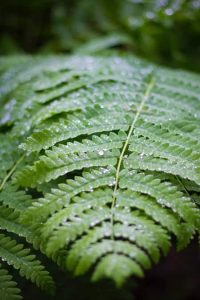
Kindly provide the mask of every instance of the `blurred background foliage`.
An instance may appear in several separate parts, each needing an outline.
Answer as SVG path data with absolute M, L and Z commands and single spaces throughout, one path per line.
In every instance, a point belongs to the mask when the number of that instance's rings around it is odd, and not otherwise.
M 132 51 L 138 55 L 159 63 L 175 67 L 179 67 L 196 71 L 200 71 L 200 0 L 7 0 L 0 3 L 0 26 L 1 30 L 0 43 L 0 54 L 23 53 L 23 52 L 34 53 L 57 53 L 80 52 L 96 52 L 104 50 L 106 48 L 119 48 L 126 51 Z

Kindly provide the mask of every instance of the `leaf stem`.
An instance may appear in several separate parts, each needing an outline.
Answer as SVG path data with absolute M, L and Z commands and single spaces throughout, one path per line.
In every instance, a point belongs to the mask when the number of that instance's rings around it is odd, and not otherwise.
M 123 159 L 129 143 L 130 138 L 132 134 L 136 123 L 143 109 L 144 105 L 148 98 L 155 83 L 153 78 L 152 77 L 150 81 L 148 84 L 143 97 L 142 98 L 141 102 L 137 110 L 136 114 L 129 130 L 127 138 L 125 142 L 124 143 L 118 162 L 117 167 L 115 179 L 115 186 L 114 186 L 112 202 L 111 209 L 111 220 L 112 234 L 112 238 L 114 241 L 114 210 L 116 203 L 116 195 L 119 183 L 119 176 L 122 164 Z
M 2 182 L 0 186 L 0 191 L 2 191 L 4 186 L 9 179 L 12 175 L 16 169 L 17 167 L 21 162 L 24 158 L 25 156 L 25 154 L 23 154 L 16 162 L 12 168 L 5 177 Z

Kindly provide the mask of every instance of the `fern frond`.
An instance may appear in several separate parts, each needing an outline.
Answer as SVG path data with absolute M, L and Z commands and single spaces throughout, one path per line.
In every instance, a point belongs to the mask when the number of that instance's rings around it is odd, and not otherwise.
M 120 155 L 118 151 L 99 150 L 101 151 L 96 151 L 78 154 L 71 154 L 67 156 L 65 155 L 65 151 L 61 151 L 58 156 L 56 152 L 50 153 L 49 151 L 48 156 L 42 156 L 39 161 L 36 162 L 34 166 L 26 169 L 19 173 L 16 178 L 16 182 L 22 186 L 28 186 L 35 187 L 37 183 L 42 183 L 46 181 L 47 182 L 58 177 L 73 171 L 85 168 L 95 167 L 100 166 L 115 165 L 117 160 L 117 156 Z
M 25 277 L 35 283 L 47 292 L 51 294 L 54 292 L 54 285 L 52 279 L 49 275 L 47 271 L 45 271 L 43 267 L 38 260 L 35 260 L 35 256 L 30 254 L 30 250 L 24 248 L 22 244 L 19 244 L 14 240 L 3 234 L 0 234 L 0 257 L 10 265 L 19 270 L 20 275 Z
M 13 210 L 2 205 L 0 205 L 0 228 L 16 234 L 20 236 L 26 236 L 29 234 L 29 230 L 23 225 L 19 223 L 19 212 Z
M 175 237 L 178 249 L 185 247 L 195 235 L 200 232 L 200 219 L 198 201 L 200 186 L 200 125 L 199 76 L 181 71 L 173 71 L 153 65 L 129 55 L 108 55 L 104 57 L 80 56 L 40 58 L 25 58 L 23 67 L 14 60 L 12 73 L 12 66 L 2 73 L 0 81 L 5 87 L 1 97 L 2 109 L 1 119 L 7 112 L 7 117 L 1 122 L 1 126 L 7 126 L 9 134 L 0 133 L 8 139 L 8 143 L 0 149 L 3 174 L 2 179 L 8 176 L 0 196 L 1 207 L 0 224 L 2 228 L 18 235 L 22 232 L 24 237 L 38 249 L 58 263 L 77 275 L 81 275 L 88 271 L 92 271 L 92 279 L 97 280 L 103 277 L 111 278 L 120 286 L 130 275 L 143 276 L 144 270 L 152 267 L 152 263 L 157 263 L 162 255 L 166 255 Z M 23 163 L 19 165 L 10 180 L 9 172 L 16 160 L 12 153 L 12 160 L 6 152 L 10 153 L 9 141 L 13 136 L 17 139 L 16 147 L 21 141 L 17 154 L 25 153 Z M 23 269 L 26 257 L 20 255 L 23 250 L 7 237 L 2 236 L 4 247 L 12 252 L 8 258 L 18 255 L 21 264 L 16 266 Z M 42 272 L 38 264 L 31 261 L 34 270 L 25 275 L 30 278 L 34 277 L 38 268 Z M 12 103 L 12 95 L 15 95 L 16 103 Z M 15 245 L 9 250 L 7 244 Z M 5 250 L 0 256 L 5 256 Z M 16 265 L 13 257 L 12 264 Z M 7 162 L 3 163 L 5 156 Z
M 115 251 L 113 254 L 109 254 L 102 258 L 101 262 L 100 262 L 95 271 L 92 277 L 93 281 L 95 281 L 105 277 L 109 278 L 114 279 L 116 283 L 119 288 L 123 284 L 127 277 L 129 277 L 133 274 L 136 276 L 141 277 L 143 276 L 143 272 L 141 267 L 140 266 L 140 265 L 130 258 L 124 255 L 116 254 L 115 255 Z
M 66 184 L 59 184 L 59 189 L 53 189 L 51 195 L 50 193 L 45 195 L 45 198 L 38 199 L 22 214 L 22 218 L 25 223 L 29 223 L 33 220 L 44 221 L 48 216 L 65 207 L 70 203 L 71 199 L 82 192 L 86 191 L 90 192 L 99 187 L 104 186 L 111 186 L 114 184 L 115 176 L 114 178 L 115 172 L 115 168 L 110 167 L 106 168 L 95 169 L 90 172 L 83 172 L 82 176 L 76 176 L 74 180 L 68 179 Z
M 161 124 L 157 125 L 139 120 L 137 125 L 134 131 L 134 140 L 136 136 L 137 138 L 142 137 L 148 139 L 153 142 L 154 141 L 158 143 L 162 143 L 162 144 L 167 142 L 170 146 L 184 147 L 187 150 L 192 148 L 193 151 L 198 151 L 200 144 L 198 139 L 196 135 L 194 136 L 190 135 L 192 131 L 193 128 L 190 128 L 190 130 L 187 130 L 187 121 L 185 121 L 179 129 L 174 126 L 176 124 Z M 189 131 L 188 134 L 187 136 L 187 131 Z
M 199 170 L 195 165 L 196 164 L 188 164 L 185 168 L 185 164 L 174 161 L 167 160 L 164 158 L 157 157 L 152 155 L 148 155 L 133 153 L 124 161 L 124 164 L 125 168 L 148 170 L 162 172 L 175 175 L 182 177 L 180 178 L 188 179 L 197 183 L 198 184 L 200 183 L 200 179 Z
M 20 139 L 19 139 L 15 137 L 10 134 L 4 134 L 0 133 L 0 142 L 1 140 L 0 147 L 0 186 L 2 182 L 7 173 L 12 167 L 13 165 L 20 156 L 20 151 L 19 153 L 18 147 L 20 143 Z
M 32 200 L 31 196 L 24 191 L 23 190 L 19 190 L 17 186 L 9 184 L 8 183 L 1 192 L 0 195 L 0 203 L 2 203 L 10 208 L 12 208 L 17 211 L 22 211 L 30 206 L 32 202 Z
M 46 128 L 34 133 L 26 139 L 25 143 L 21 144 L 21 148 L 28 151 L 28 152 L 37 151 L 48 148 L 59 142 L 70 139 L 75 138 L 79 136 L 85 135 L 89 135 L 95 133 L 107 132 L 117 130 L 127 130 L 129 125 L 128 120 L 130 123 L 130 118 L 128 118 L 128 115 L 123 116 L 120 112 L 114 113 L 112 115 L 108 114 L 107 117 L 103 111 L 100 115 L 94 111 L 94 116 L 87 119 L 82 115 L 69 118 L 69 121 L 61 119 L 54 123 L 47 129 Z
M 3 268 L 2 267 L 0 263 L 0 299 L 5 300 L 15 300 L 22 299 L 21 295 L 20 294 L 20 290 L 17 286 L 16 282 L 14 282 L 11 275 L 9 275 L 7 270 Z
M 6 262 L 10 265 L 19 270 L 20 275 L 26 277 L 24 278 L 29 279 L 50 294 L 53 294 L 55 289 L 53 280 L 49 274 L 35 257 L 35 255 L 30 255 L 30 249 L 25 249 L 23 245 L 19 243 L 19 241 L 11 238 L 9 233 L 13 233 L 19 237 L 17 238 L 24 237 L 30 242 L 35 245 L 36 243 L 36 239 L 32 231 L 27 227 L 20 223 L 20 211 L 27 208 L 30 204 L 31 197 L 23 191 L 19 191 L 16 186 L 9 185 L 6 184 L 4 189 L 0 194 L 0 229 L 3 230 L 4 234 L 0 233 L 0 259 Z M 4 278 L 2 278 L 4 286 L 0 287 L 0 295 L 2 299 L 21 299 L 18 289 L 16 288 L 11 276 L 7 275 L 7 271 L 3 269 Z
M 171 208 L 173 212 L 178 214 L 182 219 L 186 221 L 190 224 L 196 225 L 198 226 L 200 220 L 199 217 L 199 212 L 195 205 L 191 201 L 190 199 L 185 197 L 180 191 L 177 191 L 176 187 L 168 182 L 161 182 L 158 177 L 151 175 L 145 175 L 145 173 L 127 172 L 125 171 L 119 183 L 120 188 L 124 189 L 131 190 L 142 193 L 142 194 L 146 194 L 156 199 L 157 202 L 163 206 Z

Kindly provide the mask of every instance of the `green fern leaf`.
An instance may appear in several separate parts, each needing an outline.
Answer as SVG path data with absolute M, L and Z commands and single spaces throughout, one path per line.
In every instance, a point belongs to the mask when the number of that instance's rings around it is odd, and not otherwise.
M 76 275 L 82 275 L 91 270 L 94 281 L 104 277 L 112 278 L 120 287 L 130 275 L 142 277 L 146 269 L 151 268 L 153 263 L 157 263 L 162 255 L 167 255 L 175 236 L 178 250 L 184 248 L 195 235 L 200 232 L 199 196 L 200 188 L 200 144 L 199 140 L 200 128 L 200 94 L 199 76 L 178 70 L 174 71 L 153 65 L 129 55 L 112 55 L 104 56 L 82 56 L 35 58 L 24 58 L 23 66 L 14 59 L 2 73 L 0 83 L 5 86 L 0 98 L 2 109 L 0 126 L 8 128 L 8 133 L 0 133 L 8 140 L 0 150 L 2 168 L 0 225 L 2 229 L 24 236 L 33 246 Z M 23 270 L 24 261 L 28 260 L 33 269 L 24 275 L 44 287 L 47 274 L 34 259 L 29 261 L 29 252 L 24 258 L 22 246 L 3 235 L 0 241 L 2 245 L 0 256 L 11 261 L 13 265 Z M 9 146 L 13 136 L 19 145 L 16 158 Z M 19 265 L 14 260 L 14 256 L 19 256 Z M 12 103 L 12 95 L 15 95 L 16 103 Z
M 0 267 L 0 298 L 3 300 L 15 300 L 22 299 L 21 295 L 20 294 L 20 290 L 15 286 L 17 286 L 16 282 L 13 281 L 11 275 L 9 275 L 7 270 L 2 268 L 1 264 Z
M 37 285 L 51 294 L 54 292 L 54 286 L 52 280 L 47 271 L 45 271 L 43 266 L 41 265 L 39 261 L 35 260 L 35 256 L 30 254 L 30 249 L 24 249 L 22 244 L 19 244 L 14 240 L 0 233 L 0 255 L 3 261 L 5 261 L 9 264 L 14 266 L 14 268 L 19 269 L 20 276 L 24 276 L 37 284 Z

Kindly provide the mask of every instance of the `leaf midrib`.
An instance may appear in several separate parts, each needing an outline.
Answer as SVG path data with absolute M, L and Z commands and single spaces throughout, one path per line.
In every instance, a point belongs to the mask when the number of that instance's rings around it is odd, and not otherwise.
M 119 176 L 123 160 L 125 153 L 129 144 L 129 141 L 133 132 L 136 123 L 143 109 L 145 103 L 148 99 L 155 84 L 154 78 L 152 77 L 151 77 L 145 91 L 141 101 L 134 118 L 132 123 L 128 131 L 128 134 L 121 151 L 117 165 L 115 179 L 115 183 L 113 191 L 112 201 L 111 210 L 111 220 L 112 236 L 112 240 L 114 240 L 114 218 L 115 214 L 116 196 L 119 184 L 119 182 L 120 176 Z

